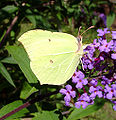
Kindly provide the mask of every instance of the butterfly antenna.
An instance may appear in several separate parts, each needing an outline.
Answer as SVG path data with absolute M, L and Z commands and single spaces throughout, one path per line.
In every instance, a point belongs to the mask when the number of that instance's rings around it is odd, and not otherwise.
M 80 35 L 80 31 L 82 27 L 80 25 L 78 32 L 78 37 Z
M 95 27 L 96 26 L 92 26 L 90 27 L 81 34 L 81 36 L 87 31 L 90 29 Z M 79 29 L 80 29 L 80 28 L 79 27 Z

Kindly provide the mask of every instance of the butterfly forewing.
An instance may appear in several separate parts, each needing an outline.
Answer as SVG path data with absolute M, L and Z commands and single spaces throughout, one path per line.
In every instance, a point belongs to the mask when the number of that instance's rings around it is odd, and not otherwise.
M 33 30 L 29 31 L 23 34 L 19 39 L 19 41 L 21 41 L 28 54 L 31 61 L 36 60 L 34 59 L 39 59 L 37 58 L 41 56 L 52 55 L 56 55 L 69 52 L 75 52 L 78 48 L 78 43 L 75 37 L 71 35 L 64 33 L 55 32 L 40 30 Z
M 23 45 L 27 52 L 30 59 L 30 65 L 32 70 L 36 76 L 39 80 L 41 84 L 47 84 L 60 85 L 64 83 L 69 79 L 70 79 L 76 69 L 82 55 L 82 50 L 77 51 L 79 47 L 80 49 L 79 45 L 80 45 L 75 37 L 69 34 L 63 33 L 46 31 L 42 30 L 32 30 L 23 34 L 19 39 L 19 40 Z

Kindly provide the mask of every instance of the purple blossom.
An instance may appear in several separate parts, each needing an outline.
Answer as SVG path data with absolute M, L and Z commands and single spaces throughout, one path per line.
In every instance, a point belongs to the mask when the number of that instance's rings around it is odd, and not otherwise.
M 65 103 L 65 106 L 70 106 L 70 101 L 65 101 L 65 97 L 64 99 Z
M 112 84 L 111 86 L 113 90 L 114 97 L 116 97 L 116 84 Z
M 105 77 L 107 76 L 103 76 L 102 79 L 101 84 L 103 85 L 110 84 L 110 80 L 107 78 Z
M 100 46 L 100 43 L 96 41 L 98 40 L 96 39 L 95 38 L 92 45 L 96 48 Z
M 105 93 L 105 97 L 108 99 L 112 99 L 112 97 L 116 97 L 116 84 L 112 84 L 110 88 L 109 85 L 106 85 L 104 91 Z
M 82 107 L 81 106 L 81 104 L 84 110 L 88 105 L 90 105 L 94 103 L 92 99 L 89 97 L 87 93 L 83 93 L 80 97 L 80 99 L 79 97 L 76 103 L 75 102 L 75 107 L 78 108 Z
M 77 72 L 76 70 L 74 74 L 73 73 L 72 79 L 81 78 L 81 77 L 84 78 L 86 76 L 80 71 Z
M 112 53 L 111 56 L 112 59 L 116 60 L 116 53 Z
M 111 88 L 107 85 L 106 84 L 104 91 L 106 95 L 104 96 L 108 99 L 112 99 L 113 95 L 113 92 Z
M 75 106 L 76 108 L 80 108 L 82 104 L 83 109 L 85 109 L 89 104 L 83 100 L 81 100 L 77 102 L 76 101 Z
M 100 91 L 99 87 L 95 87 L 91 86 L 89 90 L 90 94 L 91 93 L 90 97 L 91 97 L 94 99 L 97 95 L 100 99 L 103 95 L 102 94 L 102 91 Z
M 98 83 L 98 81 L 94 78 L 90 81 L 91 85 L 96 86 Z
M 99 38 L 98 39 L 98 43 L 100 43 L 101 45 L 102 40 L 105 40 L 101 37 Z
M 103 21 L 106 28 L 107 24 L 106 25 L 107 20 L 106 15 L 103 13 L 102 12 L 99 16 Z
M 93 58 L 95 50 L 95 46 L 98 46 L 94 44 L 97 44 L 95 39 L 95 41 L 94 41 L 95 43 L 88 46 L 84 49 L 84 52 L 87 54 L 84 54 L 83 58 L 82 56 L 83 68 L 86 69 L 90 69 L 90 70 L 94 68 L 94 56 Z
M 104 28 L 104 30 L 100 29 L 97 30 L 98 34 L 98 36 L 103 36 L 108 33 L 110 33 L 110 31 L 108 31 L 108 28 Z
M 100 43 L 103 45 L 99 46 L 99 48 L 100 52 L 104 52 L 103 51 L 107 53 L 110 52 L 113 45 L 113 41 L 110 41 L 109 43 L 105 40 L 104 40 Z
M 76 96 L 76 92 L 73 90 L 71 85 L 66 85 L 65 88 L 67 89 L 62 89 L 61 88 L 60 93 L 66 96 L 64 98 L 65 103 L 66 107 L 67 105 L 68 107 L 71 100 L 71 98 L 75 98 Z
M 113 108 L 115 112 L 116 110 L 116 101 L 112 101 L 112 103 L 114 104 Z
M 91 56 L 88 56 L 87 54 L 85 55 L 84 56 L 82 59 L 84 69 L 90 69 L 90 70 L 94 68 L 93 64 L 94 66 L 94 61 L 89 58 Z
M 74 74 L 77 76 L 73 77 L 75 76 L 72 77 L 72 82 L 75 83 L 76 83 L 76 88 L 82 88 L 84 84 L 85 86 L 88 82 L 87 79 L 84 79 L 85 76 L 84 75 L 81 71 L 79 71 Z
M 104 57 L 102 56 L 100 56 L 100 60 L 103 61 L 104 61 Z
M 116 39 L 116 31 L 112 31 L 112 39 Z
M 116 73 L 114 73 L 113 78 L 116 79 Z
M 90 98 L 87 93 L 83 93 L 80 97 L 79 100 L 83 100 L 89 102 L 90 102 L 91 99 Z
M 114 111 L 116 111 L 116 103 L 113 107 Z
M 112 51 L 116 52 L 116 39 L 111 41 L 113 41 L 113 44 Z
M 94 47 L 91 43 L 91 45 L 88 45 L 84 50 L 84 52 L 87 52 L 88 58 L 92 59 L 95 51 L 95 45 Z

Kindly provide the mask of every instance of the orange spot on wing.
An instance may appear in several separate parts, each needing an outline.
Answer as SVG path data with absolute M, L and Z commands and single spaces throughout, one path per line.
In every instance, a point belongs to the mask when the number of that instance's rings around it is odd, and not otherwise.
M 52 59 L 51 61 L 50 59 L 50 63 L 53 63 Z
M 49 40 L 50 43 L 51 41 L 51 39 L 47 39 Z

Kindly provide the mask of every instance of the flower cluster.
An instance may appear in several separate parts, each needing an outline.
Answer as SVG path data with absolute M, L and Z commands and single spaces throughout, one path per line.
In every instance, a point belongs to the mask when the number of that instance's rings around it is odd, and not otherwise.
M 81 105 L 84 109 L 89 105 L 90 105 L 94 104 L 94 100 L 97 98 L 95 97 L 105 99 L 109 101 L 113 104 L 113 108 L 116 112 L 116 99 L 115 101 L 116 95 L 116 31 L 111 31 L 112 37 L 113 38 L 109 41 L 108 42 L 105 35 L 111 32 L 106 28 L 104 30 L 100 29 L 97 30 L 98 34 L 98 38 L 93 41 L 93 43 L 88 46 L 84 50 L 85 53 L 82 58 L 82 65 L 83 63 L 81 70 L 78 69 L 74 74 L 72 77 L 72 83 L 70 86 L 69 84 L 65 86 L 65 89 L 61 89 L 60 92 L 61 94 L 65 95 L 64 99 L 65 103 L 66 106 L 70 106 L 70 104 L 73 104 L 76 108 L 80 108 Z

